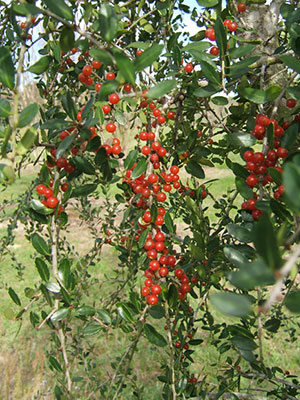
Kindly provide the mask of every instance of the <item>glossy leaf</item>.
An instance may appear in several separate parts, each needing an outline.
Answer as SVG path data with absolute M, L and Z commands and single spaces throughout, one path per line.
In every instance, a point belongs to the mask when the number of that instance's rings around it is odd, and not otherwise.
M 31 238 L 33 247 L 34 247 L 36 251 L 45 256 L 50 255 L 50 249 L 46 242 L 41 236 L 36 233 L 34 233 Z
M 286 66 L 299 74 L 300 74 L 300 66 L 298 58 L 295 57 L 291 55 L 283 55 L 279 56 L 279 58 Z
M 83 335 L 86 336 L 92 336 L 98 334 L 102 329 L 101 325 L 97 324 L 90 324 L 84 328 L 83 331 Z
M 15 70 L 13 62 L 10 54 L 10 50 L 6 47 L 0 47 L 0 82 L 5 86 L 12 90 L 13 90 L 15 83 Z
M 228 142 L 229 143 L 235 147 L 249 147 L 253 146 L 256 142 L 256 140 L 253 136 L 248 133 L 242 132 L 231 132 L 226 135 L 226 138 Z
M 205 174 L 203 169 L 200 164 L 196 163 L 198 162 L 194 160 L 189 160 L 185 168 L 188 173 L 200 179 L 204 179 L 205 178 Z
M 298 138 L 299 132 L 298 124 L 294 123 L 295 124 L 291 124 L 282 137 L 280 142 L 280 146 L 283 147 L 287 148 L 289 150 L 292 148 Z
M 125 160 L 124 161 L 124 168 L 128 170 L 129 169 L 133 166 L 137 159 L 138 154 L 139 154 L 138 150 L 134 149 L 129 152 Z
M 0 118 L 6 118 L 10 116 L 11 111 L 11 107 L 9 102 L 2 98 L 0 98 Z
M 49 10 L 60 17 L 64 18 L 68 20 L 73 20 L 73 18 L 72 9 L 68 6 L 66 4 L 64 0 L 42 0 L 42 2 L 46 5 Z
M 267 97 L 266 92 L 260 89 L 256 89 L 247 87 L 240 90 L 240 94 L 248 100 L 256 104 L 264 104 L 268 101 Z
M 249 186 L 246 183 L 244 179 L 245 178 L 239 177 L 237 176 L 235 179 L 236 188 L 243 198 L 247 199 L 247 200 L 252 198 L 253 196 L 253 192 Z
M 72 190 L 71 198 L 72 197 L 77 197 L 86 196 L 90 194 L 96 190 L 98 185 L 93 183 L 94 184 L 86 184 L 78 187 Z
M 215 22 L 214 28 L 215 30 L 215 34 L 217 46 L 218 47 L 220 56 L 222 57 L 226 54 L 227 50 L 227 36 L 223 22 L 223 20 L 218 16 Z
M 293 209 L 300 211 L 300 167 L 294 163 L 290 162 L 285 164 L 283 175 L 283 182 L 285 189 L 285 195 L 286 199 Z
M 132 171 L 131 178 L 131 179 L 135 179 L 142 175 L 146 171 L 147 167 L 147 162 L 146 158 L 142 158 L 137 164 Z
M 219 72 L 218 72 L 216 66 L 215 68 L 207 62 L 203 60 L 201 62 L 200 60 L 201 70 L 204 75 L 209 81 L 210 83 L 214 85 L 219 86 L 221 85 L 221 81 Z
M 176 85 L 177 81 L 174 79 L 169 79 L 158 83 L 157 85 L 149 89 L 147 93 L 147 97 L 154 99 L 158 98 L 164 95 L 169 93 Z
M 114 39 L 117 33 L 118 29 L 118 18 L 113 7 L 106 3 L 103 3 L 100 8 L 99 17 L 99 26 L 101 34 L 101 35 L 105 41 L 110 42 Z
M 227 225 L 227 230 L 230 235 L 236 239 L 241 242 L 246 243 L 252 242 L 252 232 L 247 229 L 244 227 L 237 224 L 231 224 Z
M 153 326 L 149 324 L 145 324 L 144 329 L 145 334 L 149 342 L 156 345 L 156 346 L 163 347 L 167 345 L 167 342 L 165 338 L 159 333 L 156 330 Z
M 56 159 L 57 159 L 63 156 L 66 150 L 69 150 L 71 147 L 75 138 L 75 136 L 73 135 L 68 135 L 64 140 L 60 142 L 57 148 L 56 155 Z
M 110 325 L 112 321 L 112 319 L 109 313 L 105 310 L 97 310 L 97 313 L 100 318 L 105 324 Z
M 77 169 L 82 172 L 88 175 L 94 175 L 95 173 L 95 169 L 93 166 L 87 159 L 80 156 L 76 156 L 73 158 L 73 162 L 74 162 Z
M 65 52 L 66 53 L 74 47 L 75 39 L 75 37 L 74 30 L 69 28 L 70 27 L 66 27 L 62 29 L 60 36 L 59 42 L 61 50 Z
M 244 254 L 235 248 L 233 247 L 226 246 L 225 248 L 224 246 L 224 253 L 226 257 L 234 266 L 238 267 L 242 267 L 242 266 L 247 264 L 248 262 L 248 260 Z
M 16 305 L 21 306 L 21 302 L 18 295 L 17 294 L 14 290 L 14 289 L 10 287 L 8 290 L 8 293 L 11 298 L 15 304 L 18 304 Z
M 221 293 L 213 293 L 210 297 L 211 303 L 222 313 L 237 317 L 245 317 L 250 314 L 252 309 L 250 301 L 248 297 L 244 295 L 226 292 Z
M 215 7 L 219 2 L 219 0 L 197 0 L 197 2 L 200 6 L 208 8 Z
M 269 267 L 269 268 L 273 270 L 281 268 L 282 264 L 282 259 L 280 255 L 279 249 L 275 232 L 271 221 L 267 213 L 263 213 L 263 214 L 259 220 L 255 225 L 253 229 L 253 241 L 257 251 L 261 256 Z
M 38 135 L 37 130 L 33 127 L 29 127 L 26 131 L 19 142 L 18 143 L 16 147 L 16 153 L 19 155 L 23 155 L 27 153 L 34 145 L 36 141 Z
M 136 58 L 134 62 L 135 70 L 138 72 L 153 64 L 153 62 L 157 60 L 157 59 L 161 53 L 163 48 L 163 45 L 158 44 L 154 44 L 154 45 L 146 49 L 142 54 L 137 57 Z
M 291 312 L 296 313 L 300 313 L 300 290 L 293 290 L 295 291 L 291 291 L 286 297 L 284 303 L 285 305 Z
M 29 71 L 37 75 L 39 75 L 43 73 L 47 70 L 49 66 L 51 61 L 52 61 L 52 57 L 50 56 L 45 56 L 41 58 L 36 62 L 36 63 L 29 67 L 28 71 Z
M 117 306 L 117 311 L 121 318 L 127 322 L 129 323 L 133 323 L 134 321 L 129 307 L 124 303 L 118 303 Z
M 70 310 L 67 308 L 61 308 L 55 312 L 51 317 L 51 321 L 56 322 L 60 321 L 69 316 Z
M 52 367 L 59 372 L 62 372 L 62 368 L 60 364 L 57 360 L 57 359 L 52 356 L 49 356 L 49 362 Z
M 135 70 L 133 62 L 123 53 L 119 52 L 115 52 L 114 55 L 118 69 L 120 73 L 123 77 L 125 81 L 133 85 L 135 85 Z
M 46 263 L 40 258 L 36 258 L 35 261 L 35 265 L 40 276 L 42 280 L 48 282 L 50 278 L 50 274 L 49 269 Z
M 69 90 L 67 92 L 62 98 L 62 103 L 63 107 L 67 114 L 71 119 L 71 120 L 76 121 L 76 118 L 78 111 L 75 103 Z

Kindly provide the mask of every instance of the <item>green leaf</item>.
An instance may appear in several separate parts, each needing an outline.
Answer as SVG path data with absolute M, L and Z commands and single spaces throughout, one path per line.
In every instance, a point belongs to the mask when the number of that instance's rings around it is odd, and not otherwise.
M 293 209 L 300 211 L 300 167 L 294 163 L 289 162 L 284 165 L 283 179 L 283 183 L 285 188 L 285 193 L 284 193 L 286 200 Z
M 13 9 L 16 14 L 25 16 L 29 14 L 34 15 L 40 14 L 41 10 L 32 4 L 28 4 L 24 3 L 18 4 L 14 3 L 13 5 Z
M 251 53 L 256 46 L 255 44 L 247 44 L 249 45 L 245 45 L 234 48 L 229 50 L 229 54 L 231 59 L 234 59 L 242 57 L 247 56 Z
M 15 83 L 15 68 L 11 57 L 10 50 L 6 47 L 0 47 L 0 82 L 5 86 L 12 90 L 14 89 Z
M 199 52 L 207 50 L 210 46 L 211 48 L 211 43 L 207 41 L 201 41 L 197 42 L 193 42 L 188 44 L 182 48 L 182 51 L 190 52 L 191 51 L 197 51 Z
M 125 126 L 127 123 L 125 115 L 119 110 L 116 110 L 115 113 L 115 118 L 116 120 L 120 125 Z
M 15 171 L 13 167 L 12 169 L 12 166 L 5 164 L 0 164 L 0 174 L 1 178 L 7 180 L 7 183 L 13 183 L 15 180 Z
M 32 199 L 30 203 L 30 207 L 35 211 L 40 214 L 44 215 L 48 215 L 53 213 L 53 209 L 51 209 L 47 207 L 43 204 L 42 204 L 40 200 Z
M 121 74 L 125 81 L 133 85 L 135 85 L 135 71 L 133 62 L 123 53 L 119 52 L 115 52 L 114 55 L 119 72 Z
M 185 168 L 188 173 L 200 179 L 204 179 L 205 178 L 205 174 L 203 169 L 200 164 L 196 163 L 198 162 L 194 160 L 189 160 Z
M 163 307 L 159 305 L 157 305 L 150 307 L 149 312 L 149 313 L 152 317 L 156 319 L 160 319 L 164 317 L 165 315 L 165 311 Z
M 89 50 L 90 55 L 93 59 L 98 60 L 107 65 L 111 65 L 113 62 L 113 58 L 111 54 L 107 51 L 96 48 L 93 48 Z
M 282 90 L 281 86 L 277 85 L 272 85 L 266 89 L 266 95 L 267 101 L 274 101 L 280 94 Z
M 101 34 L 101 35 L 105 41 L 110 42 L 114 39 L 117 33 L 118 29 L 118 18 L 115 12 L 113 7 L 108 4 L 104 3 L 103 5 L 103 2 L 100 8 L 99 19 L 99 26 Z
M 153 64 L 153 62 L 157 60 L 157 59 L 161 53 L 163 48 L 163 45 L 155 44 L 154 45 L 145 50 L 142 54 L 135 59 L 134 64 L 136 72 L 138 72 Z
M 147 167 L 147 162 L 146 158 L 144 158 L 140 160 L 132 171 L 131 178 L 131 179 L 135 179 L 142 175 L 146 171 Z
M 247 264 L 248 262 L 248 260 L 245 255 L 235 248 L 230 246 L 226 246 L 223 251 L 226 257 L 234 266 L 238 267 L 242 267 L 242 266 Z
M 38 111 L 38 104 L 36 103 L 32 103 L 34 104 L 31 104 L 24 109 L 22 111 L 19 115 L 18 126 L 20 128 L 24 127 L 30 123 L 35 117 Z
M 240 266 L 238 271 L 232 271 L 227 274 L 228 279 L 230 283 L 240 289 L 249 291 L 254 289 L 257 287 L 261 287 L 274 284 L 275 283 L 274 274 L 267 265 L 262 258 L 258 258 L 252 262 L 247 262 Z
M 36 141 L 38 135 L 37 130 L 33 127 L 31 127 L 26 130 L 26 131 L 19 142 L 16 147 L 16 153 L 19 155 L 23 155 L 25 154 L 32 148 Z
M 240 91 L 241 96 L 245 97 L 248 100 L 256 104 L 264 104 L 268 101 L 267 96 L 265 91 L 258 89 L 251 88 L 247 87 L 248 88 L 242 88 Z
M 289 150 L 292 148 L 298 137 L 299 128 L 297 123 L 294 123 L 289 126 L 289 127 L 285 132 L 280 141 L 280 146 L 287 148 Z
M 215 22 L 214 28 L 215 30 L 215 34 L 217 46 L 219 50 L 220 57 L 222 57 L 226 54 L 227 50 L 227 36 L 223 22 L 223 21 L 220 16 L 218 16 Z
M 59 16 L 68 20 L 73 20 L 73 18 L 72 9 L 68 6 L 66 4 L 64 0 L 42 0 L 42 1 L 47 7 L 47 8 L 55 14 Z
M 215 7 L 219 2 L 219 0 L 197 0 L 197 3 L 201 6 L 207 8 Z
M 121 318 L 127 322 L 129 323 L 133 323 L 134 322 L 133 318 L 131 314 L 130 308 L 125 304 L 127 303 L 117 303 L 117 311 Z
M 289 68 L 290 68 L 299 74 L 300 74 L 300 64 L 298 58 L 295 57 L 291 55 L 282 55 L 278 58 Z
M 53 322 L 57 322 L 62 320 L 67 317 L 69 316 L 70 310 L 67 308 L 59 308 L 51 317 L 51 321 Z
M 42 123 L 41 129 L 57 130 L 62 131 L 66 129 L 71 128 L 73 124 L 73 121 L 66 121 L 62 119 L 53 119 L 51 120 L 47 120 L 43 125 Z
M 78 187 L 72 190 L 71 198 L 72 197 L 77 197 L 86 196 L 90 194 L 96 190 L 98 185 L 95 183 L 91 184 L 86 184 Z
M 39 75 L 43 73 L 48 69 L 49 65 L 52 60 L 52 57 L 48 55 L 49 56 L 45 56 L 39 59 L 36 63 L 29 67 L 28 71 L 29 71 L 37 75 Z
M 286 297 L 284 303 L 285 305 L 291 312 L 296 313 L 300 313 L 300 290 L 296 290 L 298 291 L 291 291 Z
M 263 214 L 259 220 L 254 226 L 252 235 L 254 244 L 257 251 L 261 256 L 269 267 L 269 268 L 273 270 L 281 268 L 283 262 L 281 258 L 276 236 L 272 223 L 267 213 L 263 213 Z
M 57 359 L 52 356 L 49 356 L 49 362 L 52 367 L 59 372 L 62 372 L 62 368 L 60 364 L 57 360 Z
M 62 98 L 62 105 L 67 114 L 71 119 L 71 120 L 76 121 L 76 119 L 78 111 L 74 101 L 69 91 L 67 91 L 67 92 Z
M 48 282 L 50 278 L 50 274 L 49 269 L 46 263 L 40 258 L 36 258 L 35 261 L 35 265 L 42 280 Z
M 147 95 L 147 97 L 154 99 L 158 98 L 170 92 L 176 85 L 177 81 L 174 79 L 169 79 L 158 83 L 157 85 L 153 87 L 148 90 Z
M 131 168 L 133 168 L 132 167 L 136 161 L 139 153 L 139 151 L 135 149 L 129 152 L 125 160 L 124 161 L 124 168 L 127 170 Z
M 215 105 L 222 106 L 224 106 L 228 104 L 228 99 L 226 97 L 220 96 L 215 96 L 210 99 Z
M 83 329 L 83 335 L 88 336 L 92 336 L 98 334 L 102 329 L 101 325 L 97 324 L 91 324 L 87 326 Z
M 241 242 L 246 243 L 252 242 L 252 232 L 245 228 L 245 227 L 235 224 L 228 224 L 227 226 L 227 230 L 230 235 L 236 239 Z
M 76 315 L 83 316 L 93 316 L 95 315 L 95 311 L 94 307 L 89 306 L 85 305 L 76 310 Z
M 11 107 L 9 103 L 9 102 L 4 99 L 0 98 L 0 118 L 6 118 L 10 116 L 11 112 Z
M 75 39 L 75 37 L 74 30 L 69 28 L 70 27 L 64 27 L 61 32 L 59 42 L 62 51 L 63 51 L 66 53 L 74 47 Z
M 214 85 L 220 86 L 221 85 L 221 81 L 220 74 L 217 69 L 217 67 L 214 68 L 212 65 L 207 62 L 203 60 L 201 62 L 200 60 L 201 70 L 202 72 L 207 79 Z
M 107 96 L 112 93 L 116 91 L 116 90 L 119 86 L 119 83 L 116 81 L 107 81 L 102 84 L 100 91 L 97 96 L 97 99 L 100 100 L 107 100 Z
M 95 175 L 95 169 L 93 166 L 87 159 L 80 156 L 75 156 L 72 161 L 75 163 L 77 169 L 82 172 L 88 175 Z
M 148 233 L 149 235 L 149 230 L 147 229 L 145 229 L 142 233 L 139 238 L 138 243 L 139 248 L 142 248 L 144 245 L 146 241 L 147 237 Z
M 175 233 L 175 229 L 174 225 L 173 220 L 169 212 L 167 212 L 164 217 L 164 221 L 165 225 L 169 231 L 169 232 L 174 233 Z
M 97 313 L 100 318 L 106 325 L 110 325 L 112 323 L 112 319 L 109 313 L 105 310 L 97 310 Z
M 281 185 L 283 177 L 282 178 L 282 173 L 275 168 L 271 167 L 268 168 L 268 173 L 269 173 L 271 177 L 277 185 Z
M 236 187 L 238 191 L 242 196 L 244 198 L 248 200 L 249 199 L 253 197 L 253 192 L 251 188 L 247 185 L 243 177 L 236 177 L 235 180 Z
M 235 147 L 249 147 L 253 146 L 256 142 L 256 140 L 253 136 L 248 133 L 242 132 L 230 132 L 232 133 L 227 133 L 226 138 L 229 144 L 233 145 Z
M 292 223 L 293 219 L 292 215 L 290 213 L 283 204 L 273 199 L 271 199 L 270 202 L 270 206 L 275 215 L 283 221 L 287 221 L 291 223 Z
M 237 317 L 245 317 L 250 314 L 252 309 L 250 300 L 247 296 L 228 292 L 224 292 L 222 293 L 215 293 L 210 296 L 211 303 L 220 311 L 225 314 Z
M 73 135 L 68 135 L 64 140 L 60 142 L 59 146 L 57 147 L 56 158 L 56 159 L 60 158 L 64 154 L 66 150 L 70 149 L 72 145 L 75 138 L 75 136 Z
M 234 336 L 231 340 L 232 344 L 240 350 L 244 350 L 249 351 L 255 350 L 258 347 L 256 343 L 252 339 L 241 336 Z
M 208 85 L 204 87 L 198 88 L 195 91 L 194 89 L 193 95 L 197 97 L 201 97 L 206 98 L 204 97 L 209 97 L 218 92 L 219 92 L 220 88 L 219 85 L 214 85 L 210 83 Z
M 47 282 L 45 285 L 45 286 L 47 289 L 49 291 L 53 293 L 60 293 L 61 289 L 61 288 L 57 283 L 53 282 Z
M 161 334 L 157 332 L 153 326 L 149 324 L 145 324 L 144 329 L 145 334 L 149 342 L 156 345 L 156 346 L 163 347 L 167 345 L 167 341 L 166 340 Z
M 11 298 L 15 304 L 18 304 L 16 305 L 21 306 L 21 302 L 17 294 L 14 290 L 14 289 L 10 287 L 8 290 L 8 293 Z
M 170 306 L 172 308 L 176 307 L 176 306 L 178 303 L 178 291 L 175 285 L 174 284 L 170 284 L 167 295 L 167 299 Z
M 43 255 L 47 256 L 51 254 L 50 249 L 47 244 L 45 240 L 40 236 L 36 233 L 34 233 L 31 238 L 33 247 L 34 247 L 36 251 Z

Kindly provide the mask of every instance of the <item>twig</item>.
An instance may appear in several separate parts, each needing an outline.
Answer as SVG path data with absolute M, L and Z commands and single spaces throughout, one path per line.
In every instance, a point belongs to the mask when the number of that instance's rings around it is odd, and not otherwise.
M 168 329 L 167 330 L 168 341 L 170 353 L 170 362 L 171 378 L 171 382 L 170 384 L 172 392 L 172 400 L 176 400 L 177 397 L 175 383 L 175 379 L 174 358 L 174 352 L 172 340 L 171 325 L 169 313 L 169 308 L 168 303 L 166 300 L 165 304 L 166 324 Z
M 281 269 L 278 273 L 279 278 L 276 284 L 274 285 L 269 297 L 265 302 L 261 308 L 261 311 L 265 313 L 269 310 L 272 305 L 276 302 L 281 293 L 284 283 L 284 281 L 289 274 L 292 268 L 300 255 L 300 245 L 297 245 L 289 258 Z

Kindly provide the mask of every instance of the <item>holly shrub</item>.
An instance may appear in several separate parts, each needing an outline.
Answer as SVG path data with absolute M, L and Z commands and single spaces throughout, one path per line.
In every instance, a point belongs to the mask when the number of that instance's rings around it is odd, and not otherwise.
M 132 398 L 147 399 L 151 395 L 143 393 L 132 371 L 135 355 L 147 346 L 158 352 L 161 360 L 156 380 L 162 399 L 258 398 L 260 391 L 270 399 L 296 399 L 300 392 L 299 379 L 279 366 L 265 363 L 263 346 L 266 337 L 280 335 L 286 320 L 294 326 L 288 345 L 296 346 L 300 301 L 298 266 L 300 251 L 300 154 L 299 150 L 300 10 L 296 1 L 249 1 L 245 4 L 234 1 L 199 0 L 193 5 L 182 0 L 138 1 L 13 0 L 0 2 L 0 135 L 2 162 L 0 166 L 1 185 L 8 187 L 23 167 L 33 162 L 39 169 L 35 180 L 11 217 L 7 235 L 2 241 L 2 254 L 9 253 L 17 224 L 21 222 L 34 253 L 32 262 L 37 280 L 24 290 L 27 304 L 16 288 L 8 287 L 8 294 L 18 308 L 10 322 L 29 319 L 33 329 L 47 331 L 45 346 L 47 364 L 54 378 L 53 399 L 120 399 L 129 389 Z M 129 344 L 112 363 L 105 379 L 97 372 L 105 367 L 93 354 L 100 340 L 116 331 L 128 338 Z M 222 363 L 215 363 L 215 380 L 191 373 L 197 352 L 201 354 L 203 331 L 210 332 L 210 344 L 222 358 Z M 92 237 L 90 249 L 83 257 L 67 234 L 75 207 Z M 112 253 L 111 276 L 96 280 L 90 268 L 99 265 L 103 245 Z M 227 193 L 215 197 L 213 188 L 221 183 L 220 166 L 234 175 L 234 184 Z M 26 105 L 21 101 L 26 89 L 26 79 L 37 86 L 40 98 Z M 212 311 L 217 310 L 232 317 L 216 324 Z M 206 179 L 206 171 L 216 166 L 214 179 Z M 197 33 L 189 35 L 190 25 L 197 26 Z M 87 233 L 78 225 L 79 238 Z

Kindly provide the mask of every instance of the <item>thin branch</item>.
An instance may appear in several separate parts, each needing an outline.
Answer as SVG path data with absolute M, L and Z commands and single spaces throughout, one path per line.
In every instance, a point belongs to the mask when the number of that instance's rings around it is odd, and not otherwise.
M 176 400 L 177 397 L 175 383 L 175 379 L 174 358 L 174 350 L 172 341 L 171 324 L 170 319 L 168 302 L 166 300 L 165 305 L 166 324 L 168 329 L 167 330 L 168 341 L 170 354 L 170 362 L 171 378 L 171 382 L 170 384 L 172 392 L 172 400 Z
M 279 278 L 276 284 L 274 285 L 269 297 L 265 302 L 261 308 L 261 311 L 265 313 L 269 310 L 272 305 L 281 297 L 281 293 L 283 288 L 285 279 L 286 279 L 297 260 L 300 255 L 300 245 L 297 245 L 289 258 L 281 269 L 278 273 Z

